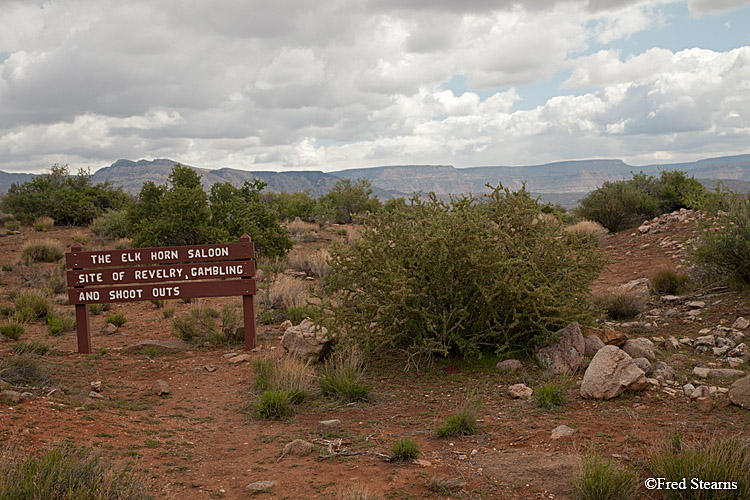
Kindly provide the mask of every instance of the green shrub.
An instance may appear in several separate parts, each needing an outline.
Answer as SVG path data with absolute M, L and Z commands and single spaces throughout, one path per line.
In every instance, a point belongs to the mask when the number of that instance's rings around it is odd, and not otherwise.
M 46 320 L 49 330 L 50 335 L 54 336 L 58 336 L 65 332 L 74 330 L 76 326 L 76 322 L 74 318 L 69 316 L 57 317 L 52 316 L 48 316 Z
M 11 345 L 13 352 L 20 355 L 23 354 L 33 354 L 37 355 L 42 356 L 51 351 L 49 345 L 44 342 L 39 340 L 28 342 L 17 342 Z
M 654 292 L 659 295 L 678 295 L 687 291 L 690 279 L 688 275 L 671 268 L 664 268 L 658 269 L 651 278 L 651 285 Z
M 410 461 L 416 459 L 419 455 L 419 445 L 415 442 L 408 438 L 402 438 L 394 443 L 390 450 L 391 452 L 391 461 L 398 462 Z
M 0 264 L 0 269 L 2 269 L 4 271 L 8 272 L 13 270 L 13 265 L 9 264 Z
M 121 313 L 114 313 L 116 314 L 109 315 L 106 319 L 106 323 L 109 323 L 119 328 L 123 326 L 127 321 L 126 317 Z
M 32 225 L 36 231 L 42 232 L 46 232 L 50 230 L 54 224 L 54 220 L 50 217 L 40 217 L 34 220 Z
M 642 294 L 632 291 L 614 290 L 594 297 L 594 302 L 597 307 L 604 310 L 609 318 L 613 320 L 622 320 L 633 319 L 645 310 L 646 306 L 646 299 Z
M 26 386 L 44 384 L 51 380 L 47 370 L 43 368 L 37 360 L 25 354 L 17 354 L 3 360 L 0 364 L 0 379 L 1 379 L 13 385 L 21 385 Z
M 30 224 L 39 217 L 46 216 L 52 218 L 55 225 L 62 226 L 73 225 L 78 226 L 90 224 L 93 219 L 102 214 L 104 210 L 111 208 L 123 208 L 130 200 L 130 196 L 106 183 L 102 184 L 92 185 L 90 175 L 82 170 L 75 176 L 70 176 L 67 166 L 54 165 L 49 173 L 34 177 L 31 181 L 20 184 L 13 184 L 0 204 L 4 211 L 11 213 L 24 224 Z
M 303 306 L 292 306 L 286 309 L 284 316 L 286 320 L 287 319 L 296 325 L 300 323 L 312 314 L 312 309 L 305 305 Z
M 173 317 L 175 312 L 175 309 L 173 308 L 167 308 L 162 311 L 162 314 L 163 318 L 167 319 Z
M 135 247 L 184 245 L 236 241 L 243 234 L 248 234 L 254 242 L 258 253 L 269 256 L 281 256 L 293 247 L 287 230 L 279 224 L 279 214 L 261 200 L 260 195 L 266 184 L 259 180 L 247 182 L 239 189 L 227 182 L 214 184 L 207 195 L 200 181 L 201 175 L 191 168 L 175 165 L 169 177 L 169 185 L 158 186 L 149 181 L 143 184 L 135 204 L 128 209 L 127 226 Z
M 163 308 L 166 303 L 166 300 L 160 299 L 158 300 L 150 300 L 150 302 L 154 305 L 156 309 L 160 309 Z
M 18 340 L 24 332 L 24 325 L 20 323 L 11 321 L 11 322 L 0 325 L 0 333 L 6 337 L 13 340 Z
M 101 216 L 94 219 L 90 227 L 91 231 L 95 234 L 105 238 L 114 239 L 119 239 L 126 238 L 129 233 L 129 223 L 127 211 L 124 208 L 119 210 L 109 210 Z
M 34 242 L 24 245 L 21 255 L 23 262 L 27 264 L 34 263 L 45 263 L 56 262 L 60 260 L 64 257 L 64 252 L 60 245 L 53 241 L 49 240 L 44 240 L 46 241 Z
M 98 315 L 102 313 L 103 311 L 103 305 L 101 304 L 90 304 L 89 307 L 89 312 L 93 315 Z
M 261 394 L 254 408 L 255 415 L 260 418 L 265 419 L 284 419 L 294 415 L 295 395 L 289 391 L 281 390 L 268 390 Z
M 279 214 L 281 219 L 290 220 L 297 218 L 304 220 L 309 220 L 313 215 L 317 203 L 315 199 L 311 196 L 309 191 L 289 193 L 283 191 L 278 193 L 271 192 L 269 193 L 263 193 L 262 198 L 263 202 L 267 204 Z
M 575 385 L 570 376 L 565 375 L 561 375 L 549 381 L 538 388 L 534 392 L 534 396 L 539 407 L 546 409 L 551 409 L 556 407 L 563 406 L 568 402 L 570 389 Z
M 514 350 L 532 350 L 536 345 L 547 341 L 558 330 L 573 321 L 585 321 L 591 318 L 585 304 L 589 286 L 602 267 L 602 259 L 593 240 L 565 231 L 556 219 L 539 218 L 539 205 L 524 191 L 516 193 L 496 188 L 482 205 L 467 197 L 444 203 L 432 195 L 428 200 L 412 199 L 412 206 L 380 212 L 370 220 L 352 246 L 334 246 L 331 251 L 330 272 L 323 305 L 331 332 L 346 332 L 351 338 L 370 349 L 396 346 L 413 353 L 472 356 L 488 348 L 502 353 Z
M 669 481 L 680 481 L 687 477 L 688 485 L 687 490 L 663 490 L 666 500 L 683 500 L 708 498 L 715 499 L 731 499 L 746 500 L 750 499 L 750 449 L 747 442 L 736 439 L 711 438 L 691 443 L 685 443 L 679 434 L 673 434 L 663 448 L 650 459 L 649 468 L 655 477 L 662 477 Z M 690 480 L 693 478 L 707 482 L 736 482 L 737 489 L 723 489 L 703 490 L 691 488 Z
M 467 435 L 472 435 L 476 433 L 478 429 L 477 420 L 477 413 L 475 408 L 466 406 L 455 414 L 448 417 L 442 425 L 435 430 L 438 437 L 455 437 Z
M 583 458 L 580 472 L 573 481 L 574 486 L 573 499 L 578 500 L 636 500 L 639 481 L 636 471 L 628 467 L 620 467 L 616 464 L 597 455 L 590 455 Z
M 12 233 L 13 232 L 17 231 L 20 227 L 20 222 L 16 220 L 10 220 L 5 222 L 5 226 L 8 231 Z
M 372 196 L 373 191 L 371 182 L 366 179 L 360 179 L 354 182 L 349 179 L 338 180 L 329 193 L 318 198 L 315 210 L 315 216 L 319 219 L 333 222 L 346 223 L 352 223 L 354 216 L 378 211 L 382 206 L 376 195 Z
M 145 500 L 149 498 L 144 481 L 129 470 L 107 464 L 100 455 L 86 448 L 78 448 L 67 445 L 60 445 L 38 456 L 20 457 L 18 450 L 5 449 L 0 458 L 0 498 L 7 500 L 66 500 Z
M 323 395 L 338 399 L 346 403 L 367 400 L 369 396 L 370 387 L 364 383 L 364 365 L 360 351 L 354 345 L 336 351 L 327 359 L 321 370 L 319 385 Z
M 643 173 L 635 174 L 628 180 L 607 182 L 581 200 L 575 211 L 576 216 L 581 219 L 589 219 L 600 223 L 609 230 L 615 232 L 634 226 L 646 219 L 681 208 L 687 208 L 696 200 L 701 199 L 708 192 L 698 181 L 678 171 L 662 171 L 658 179 Z
M 726 212 L 719 212 L 713 225 L 704 225 L 699 241 L 692 252 L 692 258 L 699 265 L 711 273 L 732 282 L 746 286 L 750 284 L 750 197 L 729 192 L 726 196 Z
M 18 295 L 14 301 L 16 309 L 23 317 L 31 316 L 31 319 L 42 319 L 52 312 L 52 307 L 46 297 L 33 292 L 25 292 Z

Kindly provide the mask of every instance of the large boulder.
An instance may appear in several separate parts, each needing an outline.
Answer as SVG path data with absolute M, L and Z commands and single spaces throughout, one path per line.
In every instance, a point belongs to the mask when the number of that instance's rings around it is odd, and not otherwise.
M 305 319 L 298 325 L 287 328 L 281 340 L 281 344 L 284 349 L 291 354 L 305 361 L 320 361 L 326 355 L 330 348 L 331 344 L 331 340 L 328 336 L 328 331 L 325 327 L 317 326 L 310 319 Z
M 620 348 L 633 358 L 645 358 L 648 360 L 653 362 L 655 360 L 654 347 L 653 343 L 649 339 L 643 338 L 638 338 L 634 339 L 628 339 Z
M 750 410 L 750 375 L 749 375 L 733 383 L 730 389 L 729 394 L 730 401 L 737 406 Z
M 574 322 L 557 332 L 557 340 L 553 343 L 537 350 L 536 356 L 539 361 L 550 373 L 554 375 L 566 373 L 575 373 L 580 369 L 583 362 L 585 350 L 585 342 L 579 324 Z
M 610 345 L 621 346 L 628 338 L 627 334 L 617 330 L 607 327 L 599 329 L 597 328 L 590 328 L 585 332 L 588 334 L 592 334 L 600 338 L 605 345 Z
M 585 355 L 590 356 L 594 356 L 599 350 L 605 346 L 605 344 L 598 336 L 591 334 L 585 336 L 584 340 L 585 344 Z
M 648 385 L 645 373 L 634 363 L 632 358 L 624 351 L 614 346 L 605 346 L 595 355 L 585 373 L 581 387 L 581 394 L 583 398 L 598 399 L 611 399 L 618 396 L 626 390 L 644 390 Z

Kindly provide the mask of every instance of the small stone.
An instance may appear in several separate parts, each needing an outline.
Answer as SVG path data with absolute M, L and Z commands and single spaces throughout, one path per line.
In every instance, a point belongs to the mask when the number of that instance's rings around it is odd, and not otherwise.
M 284 331 L 289 328 L 293 326 L 292 322 L 288 319 L 286 320 L 280 324 L 279 329 L 282 331 Z
M 728 352 L 730 348 L 729 346 L 725 346 L 723 347 L 716 347 L 712 348 L 712 352 L 714 356 L 718 356 L 716 357 L 722 356 Z
M 695 400 L 701 397 L 707 397 L 711 395 L 710 388 L 707 386 L 698 386 L 693 392 L 690 396 L 691 400 Z
M 36 397 L 33 393 L 29 392 L 22 392 L 20 396 L 21 401 L 32 401 L 36 399 Z
M 283 451 L 283 455 L 307 456 L 313 451 L 314 447 L 313 443 L 300 439 L 296 439 L 291 442 L 285 445 Z
M 743 317 L 738 317 L 731 326 L 731 328 L 742 330 L 746 329 L 750 325 L 750 321 L 749 321 Z
M 90 382 L 90 390 L 97 393 L 100 393 L 102 389 L 102 382 L 100 381 L 92 381 L 94 382 Z
M 215 365 L 211 364 L 205 364 L 203 368 L 208 372 L 215 372 L 217 368 L 216 367 Z
M 21 402 L 21 393 L 13 390 L 4 390 L 0 392 L 0 400 L 8 404 L 17 404 Z
M 675 396 L 677 395 L 677 391 L 671 388 L 665 388 L 664 387 L 663 392 L 671 396 Z
M 550 439 L 555 440 L 559 440 L 559 439 L 571 436 L 577 431 L 565 425 L 560 425 L 553 430 L 551 434 Z
M 675 338 L 675 337 L 672 336 L 670 337 L 664 341 L 663 346 L 665 350 L 670 351 L 675 351 L 680 349 L 681 345 L 680 341 Z
M 88 395 L 90 398 L 97 399 L 104 399 L 104 396 L 98 392 L 91 390 Z
M 700 378 L 707 378 L 710 372 L 710 368 L 700 367 L 694 367 L 692 374 Z
M 695 400 L 697 408 L 702 411 L 706 412 L 710 412 L 713 408 L 713 402 L 710 396 L 706 397 L 700 397 Z
M 170 394 L 170 387 L 166 381 L 162 379 L 157 379 L 154 383 L 152 387 L 152 392 L 159 396 L 166 395 Z
M 634 358 L 633 361 L 647 376 L 652 372 L 652 366 L 649 360 L 644 357 L 640 357 L 638 358 Z
M 341 421 L 337 419 L 331 419 L 329 420 L 324 420 L 318 422 L 317 430 L 319 434 L 326 434 L 337 435 L 343 431 L 343 425 Z
M 644 234 L 648 233 L 651 229 L 651 226 L 647 225 L 642 225 L 637 228 L 639 234 Z
M 231 352 L 223 355 L 224 358 L 232 358 L 238 355 L 236 352 Z
M 430 467 L 433 465 L 428 460 L 422 459 L 415 459 L 410 462 L 413 464 L 422 467 Z
M 703 301 L 692 301 L 687 303 L 687 306 L 696 309 L 706 308 L 706 303 Z
M 703 336 L 700 336 L 695 339 L 694 346 L 706 346 L 713 347 L 716 345 L 716 341 L 714 335 L 707 335 Z
M 742 365 L 743 363 L 743 358 L 729 357 L 727 359 L 728 365 L 729 363 L 730 368 L 736 368 Z
M 696 317 L 700 316 L 701 312 L 699 309 L 694 309 L 687 312 L 687 315 L 692 318 L 696 318 Z
M 513 359 L 509 359 L 500 362 L 496 364 L 496 368 L 500 371 L 511 372 L 515 372 L 522 368 L 522 364 L 519 360 Z
M 683 386 L 683 391 L 686 396 L 690 397 L 694 391 L 696 387 L 692 384 L 688 383 Z
M 648 384 L 654 387 L 658 387 L 660 384 L 658 380 L 654 378 L 648 378 L 646 379 L 648 383 Z
M 681 301 L 684 298 L 680 296 L 670 295 L 663 295 L 665 296 L 661 296 L 661 300 L 668 303 L 672 303 Z
M 229 359 L 229 363 L 231 364 L 235 364 L 243 362 L 250 361 L 253 357 L 249 354 L 240 354 Z
M 735 347 L 728 352 L 728 356 L 732 357 L 739 358 L 747 354 L 748 352 L 748 346 L 744 343 L 740 343 Z
M 533 389 L 529 388 L 524 384 L 521 383 L 510 386 L 508 389 L 508 392 L 512 398 L 517 399 L 529 399 L 533 394 Z
M 245 489 L 252 492 L 262 492 L 268 490 L 272 488 L 276 485 L 276 481 L 270 481 L 266 480 L 264 481 L 257 481 L 246 485 Z
M 105 326 L 101 329 L 101 333 L 105 335 L 111 335 L 117 333 L 118 329 L 116 326 L 110 323 L 108 323 L 104 325 Z

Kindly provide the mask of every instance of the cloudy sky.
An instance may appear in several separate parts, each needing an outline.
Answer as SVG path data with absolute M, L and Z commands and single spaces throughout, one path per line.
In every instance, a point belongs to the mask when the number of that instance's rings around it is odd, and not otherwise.
M 750 152 L 750 0 L 321 0 L 225 0 L 218 2 L 195 0 L 88 0 L 0 1 L 0 171 L 42 171 L 57 163 L 96 169 L 120 159 L 168 158 L 204 168 L 234 167 L 249 170 L 326 170 L 396 164 L 523 165 L 570 159 L 621 158 L 633 164 L 671 162 Z

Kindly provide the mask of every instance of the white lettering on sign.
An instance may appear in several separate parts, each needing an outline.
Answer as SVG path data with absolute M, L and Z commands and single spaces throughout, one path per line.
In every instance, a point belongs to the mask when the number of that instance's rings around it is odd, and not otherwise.
M 173 279 L 182 277 L 183 269 L 181 268 L 172 268 L 168 269 L 158 269 L 152 270 L 148 269 L 144 270 L 136 270 L 134 274 L 134 279 L 137 280 L 160 279 Z
M 155 261 L 162 260 L 174 260 L 179 258 L 179 254 L 177 250 L 161 250 L 157 251 L 151 251 L 151 260 Z
M 195 249 L 188 249 L 188 259 L 201 258 L 225 257 L 229 256 L 229 247 L 217 247 L 219 248 Z
M 243 269 L 243 265 L 226 265 L 220 266 L 216 266 L 200 267 L 191 269 L 191 276 L 194 277 L 223 276 L 237 276 L 242 274 Z
M 180 294 L 180 289 L 178 285 L 174 287 L 158 287 L 153 289 L 152 292 L 153 297 L 157 298 L 178 297 Z
M 81 301 L 98 301 L 100 297 L 99 292 L 97 291 L 81 291 L 83 292 L 79 292 L 79 296 L 78 300 Z
M 93 272 L 89 273 L 83 273 L 78 275 L 78 284 L 89 284 L 102 281 L 102 273 L 98 272 Z
M 112 272 L 111 276 L 113 281 L 122 281 L 124 278 L 125 273 L 124 271 L 121 271 L 117 272 Z
M 94 264 L 106 264 L 111 263 L 111 254 L 101 255 L 93 254 L 95 255 L 91 255 L 93 265 Z
M 133 289 L 129 290 L 109 290 L 109 300 L 137 299 L 141 299 L 143 291 L 142 289 Z
M 141 260 L 141 256 L 140 252 L 136 252 L 132 253 L 129 252 L 121 254 L 121 260 L 123 263 L 140 262 Z

